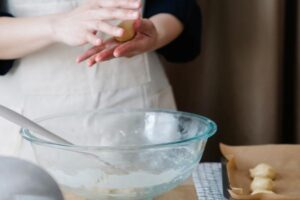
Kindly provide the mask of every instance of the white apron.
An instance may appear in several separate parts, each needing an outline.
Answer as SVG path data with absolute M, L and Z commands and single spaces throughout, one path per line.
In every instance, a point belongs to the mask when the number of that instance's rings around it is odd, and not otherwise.
M 76 57 L 84 52 L 89 47 L 70 47 L 63 44 L 55 44 L 40 51 L 25 57 L 16 62 L 12 71 L 7 75 L 0 78 L 0 104 L 7 106 L 24 115 L 33 119 L 44 116 L 68 112 L 74 112 L 94 109 L 123 107 L 121 108 L 160 108 L 175 109 L 175 105 L 171 88 L 162 67 L 157 55 L 153 52 L 139 55 L 132 58 L 120 58 L 98 64 L 94 68 L 89 68 L 84 64 L 75 64 Z M 17 17 L 38 16 L 68 11 L 74 9 L 80 4 L 81 0 L 7 0 L 8 11 Z M 4 120 L 0 119 L 0 154 L 10 155 L 14 155 L 26 158 L 31 154 L 29 147 L 26 141 L 22 140 L 18 133 L 20 128 Z

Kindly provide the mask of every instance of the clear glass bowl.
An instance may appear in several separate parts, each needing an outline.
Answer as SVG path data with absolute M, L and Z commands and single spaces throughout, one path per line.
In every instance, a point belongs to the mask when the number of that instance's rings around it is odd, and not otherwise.
M 140 200 L 151 199 L 172 189 L 190 177 L 201 158 L 208 138 L 216 132 L 216 124 L 207 118 L 197 115 L 183 112 L 160 110 L 129 110 L 115 109 L 113 110 L 98 110 L 90 112 L 67 114 L 61 116 L 49 117 L 38 120 L 37 123 L 77 145 L 69 145 L 59 144 L 42 137 L 24 128 L 21 131 L 21 135 L 32 144 L 37 161 L 44 168 L 56 179 L 64 192 L 73 194 L 84 199 L 94 200 L 105 199 Z

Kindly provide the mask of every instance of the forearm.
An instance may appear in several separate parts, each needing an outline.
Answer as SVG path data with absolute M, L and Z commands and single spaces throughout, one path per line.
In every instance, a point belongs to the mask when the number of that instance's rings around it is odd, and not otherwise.
M 51 27 L 51 23 L 53 19 L 53 16 L 46 16 L 42 17 L 38 17 L 18 18 L 0 17 L 0 35 L 1 33 L 0 41 L 0 59 L 13 59 L 22 57 L 34 52 L 47 46 L 54 42 L 53 37 L 53 32 Z
M 168 44 L 174 40 L 182 33 L 183 29 L 183 24 L 174 16 L 170 14 L 166 14 L 162 13 L 163 14 L 158 14 L 151 17 L 150 19 L 153 23 L 156 28 L 158 35 L 157 41 L 154 50 L 158 49 Z

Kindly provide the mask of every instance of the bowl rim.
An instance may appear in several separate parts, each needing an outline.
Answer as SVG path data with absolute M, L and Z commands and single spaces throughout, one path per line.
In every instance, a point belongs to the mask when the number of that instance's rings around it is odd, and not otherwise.
M 217 126 L 215 122 L 208 118 L 197 114 L 175 110 L 161 109 L 118 109 L 96 109 L 91 111 L 75 112 L 61 114 L 55 115 L 51 115 L 35 119 L 34 121 L 38 123 L 48 120 L 86 113 L 101 112 L 146 112 L 150 113 L 152 112 L 159 113 L 174 114 L 179 115 L 177 114 L 183 115 L 199 120 L 204 121 L 207 125 L 207 130 L 201 134 L 196 134 L 198 135 L 182 140 L 178 140 L 170 142 L 161 143 L 145 145 L 130 145 L 126 146 L 124 145 L 116 147 L 110 146 L 88 146 L 72 144 L 65 144 L 57 143 L 45 140 L 38 137 L 34 136 L 28 128 L 21 128 L 20 133 L 21 136 L 28 141 L 34 144 L 55 148 L 65 149 L 72 150 L 104 150 L 109 151 L 132 150 L 137 150 L 150 149 L 162 147 L 170 147 L 175 146 L 184 145 L 202 140 L 206 140 L 212 136 L 217 132 Z

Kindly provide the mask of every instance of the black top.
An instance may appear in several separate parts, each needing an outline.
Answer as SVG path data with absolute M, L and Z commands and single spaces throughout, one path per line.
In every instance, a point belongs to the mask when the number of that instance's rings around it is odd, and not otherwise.
M 184 30 L 182 34 L 176 39 L 172 42 L 166 46 L 156 51 L 165 57 L 168 61 L 173 62 L 186 62 L 190 61 L 194 59 L 199 55 L 201 46 L 202 20 L 201 11 L 197 4 L 197 0 L 148 0 L 146 4 L 144 17 L 148 18 L 156 14 L 161 13 L 169 13 L 175 16 L 182 22 L 184 26 Z
M 3 75 L 7 73 L 11 68 L 14 62 L 14 60 L 0 60 L 0 75 Z M 3 16 L 12 17 L 12 16 L 6 13 L 0 13 L 0 16 Z
M 170 62 L 176 62 L 178 63 L 191 61 L 199 55 L 201 46 L 202 20 L 201 12 L 195 0 L 149 0 L 146 4 L 144 15 L 145 18 L 148 18 L 156 14 L 161 13 L 167 13 L 171 14 L 175 16 L 182 22 L 184 26 L 184 30 L 182 34 L 176 39 L 169 44 L 156 51 L 163 56 Z M 0 75 L 6 74 L 13 65 L 13 60 L 0 60 Z M 0 16 L 12 16 L 6 13 L 0 12 Z

